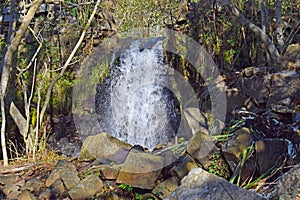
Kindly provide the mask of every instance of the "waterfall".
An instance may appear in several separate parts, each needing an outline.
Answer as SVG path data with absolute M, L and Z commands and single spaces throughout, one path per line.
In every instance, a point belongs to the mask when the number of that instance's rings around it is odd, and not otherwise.
M 140 145 L 152 150 L 159 144 L 166 143 L 174 138 L 177 130 L 175 125 L 179 123 L 178 113 L 175 109 L 176 105 L 176 99 L 168 86 L 168 66 L 164 64 L 163 57 L 163 42 L 161 38 L 153 38 L 148 41 L 142 40 L 133 41 L 127 49 L 120 53 L 119 57 L 113 60 L 113 63 L 110 69 L 109 77 L 102 83 L 98 84 L 95 104 L 99 122 L 102 130 L 121 140 L 133 145 Z

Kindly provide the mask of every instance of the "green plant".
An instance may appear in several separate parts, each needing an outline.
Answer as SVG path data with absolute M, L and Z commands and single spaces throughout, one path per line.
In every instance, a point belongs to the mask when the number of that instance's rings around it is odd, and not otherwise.
M 140 194 L 136 193 L 135 195 L 135 199 L 138 200 L 142 200 L 143 198 L 144 197 Z
M 217 152 L 212 155 L 211 160 L 210 167 L 209 165 L 208 170 L 209 172 L 222 177 L 227 178 L 228 178 L 229 174 L 229 172 L 228 165 L 223 161 L 219 152 Z
M 119 187 L 120 188 L 124 190 L 126 190 L 131 193 L 132 193 L 133 189 L 134 188 L 130 185 L 126 184 L 120 184 Z

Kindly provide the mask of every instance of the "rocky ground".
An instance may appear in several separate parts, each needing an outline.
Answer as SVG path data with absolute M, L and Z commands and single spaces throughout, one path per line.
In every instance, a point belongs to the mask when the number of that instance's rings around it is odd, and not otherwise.
M 282 71 L 270 74 L 265 68 L 248 68 L 237 74 L 224 76 L 228 100 L 228 113 L 235 118 L 228 121 L 228 125 L 222 134 L 213 136 L 201 129 L 193 134 L 189 140 L 181 141 L 177 144 L 161 146 L 150 152 L 139 146 L 132 146 L 116 139 L 105 133 L 89 136 L 83 143 L 78 157 L 75 153 L 80 145 L 68 146 L 75 138 L 58 138 L 57 143 L 62 152 L 73 157 L 60 158 L 58 162 L 35 163 L 18 166 L 12 166 L 0 169 L 0 199 L 130 199 L 257 199 L 300 199 L 300 147 L 299 124 L 300 80 L 297 71 Z M 195 109 L 191 108 L 186 113 L 193 115 Z M 192 126 L 192 122 L 186 116 L 187 124 Z

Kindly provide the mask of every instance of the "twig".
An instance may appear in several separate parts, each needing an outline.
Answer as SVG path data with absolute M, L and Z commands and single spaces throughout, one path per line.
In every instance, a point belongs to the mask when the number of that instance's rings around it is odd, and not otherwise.
M 0 171 L 0 174 L 15 173 L 25 170 L 29 169 L 36 164 L 30 164 L 32 165 L 28 165 L 12 169 L 8 169 Z
M 88 21 L 85 26 L 84 30 L 82 32 L 81 36 L 78 41 L 70 55 L 67 60 L 63 66 L 61 71 L 59 75 L 52 81 L 47 91 L 46 98 L 46 99 L 42 108 L 40 116 L 40 120 L 39 123 L 41 124 L 43 120 L 43 117 L 48 106 L 48 104 L 50 100 L 51 94 L 53 87 L 57 80 L 58 80 L 63 76 L 65 71 L 69 65 L 69 64 L 80 46 L 91 23 L 96 13 L 101 0 L 97 0 L 96 4 L 92 13 Z

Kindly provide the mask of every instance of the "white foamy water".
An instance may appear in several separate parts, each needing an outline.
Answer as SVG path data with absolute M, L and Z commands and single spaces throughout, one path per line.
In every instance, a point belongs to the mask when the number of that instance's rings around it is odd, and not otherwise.
M 140 145 L 151 150 L 157 145 L 164 143 L 174 138 L 175 132 L 170 121 L 176 117 L 174 113 L 174 102 L 166 90 L 168 86 L 168 67 L 163 62 L 163 52 L 162 41 L 153 39 L 148 42 L 143 42 L 135 41 L 131 44 L 130 48 L 121 53 L 120 57 L 119 64 L 113 67 L 110 74 L 110 83 L 108 88 L 105 92 L 110 92 L 109 99 L 110 109 L 106 109 L 102 114 L 100 122 L 105 123 L 103 126 L 105 130 L 114 136 L 133 145 Z

